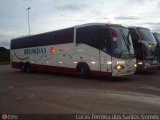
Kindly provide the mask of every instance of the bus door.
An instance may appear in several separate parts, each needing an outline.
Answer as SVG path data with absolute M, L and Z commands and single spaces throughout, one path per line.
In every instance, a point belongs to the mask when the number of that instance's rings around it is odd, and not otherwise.
M 103 72 L 110 72 L 112 71 L 112 67 L 111 54 L 111 35 L 109 29 L 105 28 L 101 28 L 100 30 L 99 28 L 98 37 L 99 50 L 100 52 L 99 51 L 100 66 L 100 71 Z

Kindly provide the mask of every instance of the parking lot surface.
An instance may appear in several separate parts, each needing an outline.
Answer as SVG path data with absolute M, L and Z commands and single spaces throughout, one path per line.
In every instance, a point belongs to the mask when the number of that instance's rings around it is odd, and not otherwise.
M 135 114 L 146 113 L 153 113 L 155 114 L 160 113 L 160 70 L 145 73 L 141 74 L 136 74 L 128 76 L 118 77 L 96 77 L 94 76 L 88 79 L 84 79 L 79 76 L 75 75 L 70 75 L 50 73 L 33 73 L 29 74 L 20 72 L 19 70 L 13 69 L 8 65 L 1 65 L 0 68 L 0 113 L 36 113 L 52 113 L 62 113 L 66 114 L 71 113 L 131 113 Z

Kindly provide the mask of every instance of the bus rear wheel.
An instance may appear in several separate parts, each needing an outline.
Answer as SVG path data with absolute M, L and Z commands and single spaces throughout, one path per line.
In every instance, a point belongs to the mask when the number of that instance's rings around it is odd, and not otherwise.
M 31 73 L 32 72 L 31 65 L 30 63 L 26 63 L 25 67 L 25 71 L 28 73 Z
M 21 72 L 25 72 L 25 67 L 24 63 L 21 63 L 20 66 L 20 70 Z

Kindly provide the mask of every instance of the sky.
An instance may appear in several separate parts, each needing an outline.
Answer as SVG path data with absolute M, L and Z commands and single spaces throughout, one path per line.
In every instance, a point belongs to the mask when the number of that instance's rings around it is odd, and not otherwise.
M 0 46 L 7 47 L 5 48 L 10 48 L 10 43 L 11 39 L 18 37 L 27 35 L 29 34 L 28 25 L 28 11 L 26 10 L 28 7 L 32 7 L 29 11 L 30 21 L 30 34 L 36 34 L 65 28 L 88 23 L 109 23 L 120 24 L 126 26 L 139 26 L 146 27 L 150 29 L 154 32 L 160 32 L 160 0 L 0 0 Z

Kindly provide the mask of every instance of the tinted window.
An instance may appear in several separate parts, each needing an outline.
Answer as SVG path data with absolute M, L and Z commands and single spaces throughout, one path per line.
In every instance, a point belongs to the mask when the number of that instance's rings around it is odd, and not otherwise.
M 51 45 L 57 44 L 72 43 L 73 41 L 74 32 L 74 28 L 68 28 L 70 29 L 66 29 L 52 32 L 46 33 L 30 36 L 28 37 L 15 39 L 11 41 L 11 49 L 23 48 L 30 47 L 42 46 Z
M 87 27 L 78 28 L 77 30 L 76 37 L 77 42 L 76 42 L 77 44 L 81 43 L 86 44 L 101 50 L 105 52 L 110 53 L 111 51 L 111 45 L 110 43 L 111 39 L 111 35 L 109 31 L 106 26 L 89 26 Z
M 99 49 L 107 53 L 111 53 L 111 43 L 112 37 L 110 32 L 109 29 L 104 28 L 100 28 L 98 31 L 98 41 L 97 39 L 98 47 Z
M 152 41 L 156 43 L 156 40 L 155 40 L 153 35 L 149 29 L 141 28 L 137 28 L 138 31 L 140 35 L 142 40 L 145 41 Z
M 112 29 L 116 30 L 117 34 L 117 40 L 113 41 L 113 53 L 114 53 L 116 57 L 125 58 L 133 57 L 134 55 L 134 51 L 131 38 L 129 32 L 130 31 L 126 28 L 121 26 L 114 26 L 113 24 Z
M 76 38 L 77 41 L 76 42 L 77 44 L 82 43 L 89 45 L 93 47 L 97 47 L 97 43 L 98 33 L 98 28 L 94 26 L 88 26 L 90 27 L 85 27 L 79 28 L 77 29 Z
M 71 43 L 73 42 L 74 33 L 74 29 L 65 29 L 67 30 L 58 31 L 56 32 L 55 39 L 55 43 L 58 44 Z

